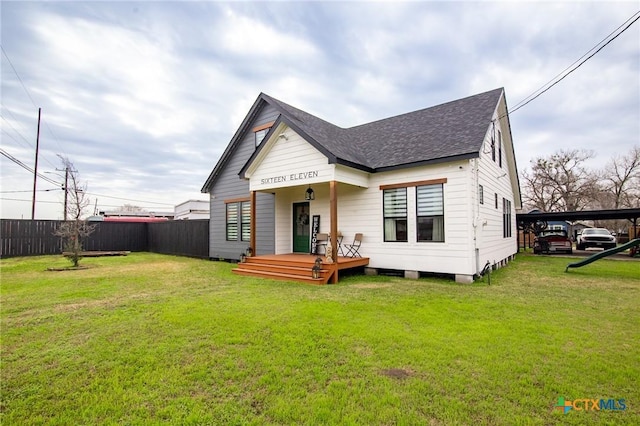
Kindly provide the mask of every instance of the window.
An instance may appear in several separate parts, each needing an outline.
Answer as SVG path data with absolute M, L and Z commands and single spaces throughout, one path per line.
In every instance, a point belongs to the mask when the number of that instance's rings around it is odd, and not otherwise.
M 444 223 L 443 200 L 443 184 L 436 184 L 434 185 L 416 186 L 416 193 L 417 227 L 417 241 L 425 241 L 444 242 Z
M 260 145 L 264 138 L 267 134 L 272 126 L 273 126 L 274 122 L 271 122 L 264 124 L 253 128 L 252 130 L 254 133 L 255 143 L 256 148 Z
M 238 203 L 227 203 L 226 206 L 226 239 L 229 241 L 238 241 L 238 220 L 239 216 L 238 207 Z
M 268 132 L 269 130 L 268 128 L 266 129 L 260 130 L 254 133 L 255 137 L 255 146 L 258 147 Z
M 495 144 L 495 140 L 494 136 L 492 136 L 491 143 L 491 152 L 492 160 L 495 161 L 496 159 L 496 153 L 495 148 L 496 148 Z
M 484 195 L 483 186 L 481 185 L 479 185 L 479 202 L 480 204 L 484 204 Z
M 498 203 L 498 195 L 497 193 L 493 194 L 495 195 L 495 209 L 498 209 L 499 208 Z
M 250 236 L 251 206 L 250 202 L 246 201 L 241 203 L 241 237 L 242 241 L 250 241 Z
M 511 202 L 503 197 L 503 237 L 508 238 L 512 236 L 511 217 L 512 217 L 511 212 Z
M 250 201 L 239 201 L 237 202 L 228 202 L 226 205 L 226 241 L 237 241 L 240 237 L 240 241 L 250 241 Z
M 498 130 L 498 159 L 499 167 L 502 167 L 502 137 L 501 132 L 502 131 Z
M 383 194 L 384 235 L 384 241 L 398 241 L 407 242 L 407 188 L 395 188 L 393 189 L 384 189 Z

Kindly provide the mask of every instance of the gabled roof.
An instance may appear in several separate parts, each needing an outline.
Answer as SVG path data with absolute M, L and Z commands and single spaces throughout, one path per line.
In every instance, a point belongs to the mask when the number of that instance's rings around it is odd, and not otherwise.
M 428 108 L 349 128 L 342 128 L 269 96 L 261 93 L 203 188 L 203 192 L 211 188 L 217 174 L 241 138 L 250 122 L 254 118 L 263 102 L 274 106 L 281 114 L 273 128 L 280 122 L 285 123 L 326 156 L 330 163 L 343 164 L 369 172 L 376 172 L 433 163 L 478 157 L 490 122 L 504 91 L 500 88 L 487 92 Z M 240 172 L 241 177 L 249 165 L 266 144 L 261 144 Z

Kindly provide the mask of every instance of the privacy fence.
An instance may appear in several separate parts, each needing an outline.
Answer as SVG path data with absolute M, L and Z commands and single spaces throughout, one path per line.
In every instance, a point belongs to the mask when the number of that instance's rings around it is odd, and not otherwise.
M 87 251 L 146 251 L 159 253 L 204 258 L 208 258 L 209 240 L 209 220 L 187 220 L 150 223 L 94 222 L 95 227 L 93 233 L 83 241 L 83 249 Z M 58 254 L 62 253 L 62 239 L 54 233 L 64 221 L 44 220 L 26 220 L 0 219 L 0 257 Z

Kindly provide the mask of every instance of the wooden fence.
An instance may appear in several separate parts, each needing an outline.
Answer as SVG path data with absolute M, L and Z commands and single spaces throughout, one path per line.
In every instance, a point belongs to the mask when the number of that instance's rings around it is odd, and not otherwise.
M 204 258 L 209 258 L 209 220 L 181 220 L 175 221 L 148 223 L 148 247 L 146 251 L 158 253 Z
M 194 220 L 192 221 L 174 221 L 154 223 L 94 222 L 95 227 L 93 233 L 83 241 L 83 249 L 89 251 L 146 251 L 203 258 L 208 258 L 209 220 Z M 62 253 L 62 240 L 54 234 L 63 221 L 47 220 L 26 220 L 0 219 L 0 257 L 24 256 L 58 254 Z

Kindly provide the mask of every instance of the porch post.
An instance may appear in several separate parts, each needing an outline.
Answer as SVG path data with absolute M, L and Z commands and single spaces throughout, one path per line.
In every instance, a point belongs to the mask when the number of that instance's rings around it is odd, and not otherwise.
M 256 195 L 256 191 L 250 191 L 250 245 L 252 252 L 255 257 L 256 254 Z
M 330 228 L 331 242 L 332 256 L 336 265 L 335 266 L 335 271 L 331 279 L 331 284 L 336 284 L 338 281 L 338 268 L 337 264 L 338 260 L 337 256 L 338 252 L 337 241 L 338 226 L 337 205 L 337 182 L 333 180 L 329 182 L 330 188 Z

